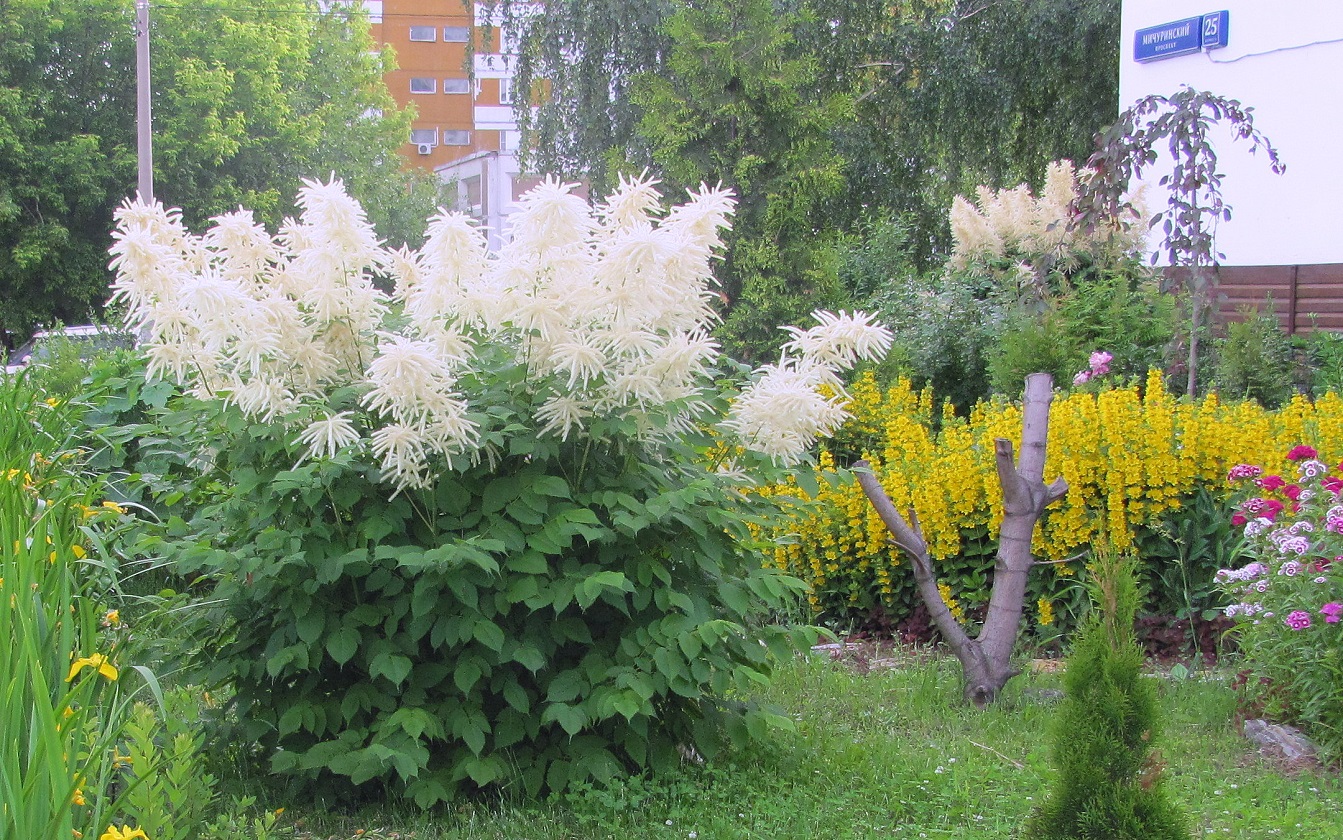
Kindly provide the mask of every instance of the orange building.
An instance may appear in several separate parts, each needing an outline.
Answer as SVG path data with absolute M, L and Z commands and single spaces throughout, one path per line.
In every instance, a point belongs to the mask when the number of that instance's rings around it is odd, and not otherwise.
M 509 45 L 509 33 L 489 23 L 470 0 L 364 0 L 375 42 L 395 51 L 395 69 L 386 75 L 386 85 L 401 107 L 413 106 L 416 114 L 402 154 L 408 165 L 431 169 L 458 188 L 458 209 L 471 213 L 490 229 L 492 244 L 497 244 L 515 200 L 537 179 L 521 177 L 516 154 L 520 135 L 513 115 L 512 80 L 515 57 Z

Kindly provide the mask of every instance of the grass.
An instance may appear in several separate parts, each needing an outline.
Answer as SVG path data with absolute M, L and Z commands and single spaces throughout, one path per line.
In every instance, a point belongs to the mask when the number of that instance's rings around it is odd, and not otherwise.
M 614 840 L 844 838 L 884 837 L 992 839 L 1012 838 L 1036 802 L 1045 795 L 1051 770 L 1047 746 L 1052 704 L 1038 694 L 1059 684 L 1057 674 L 1024 675 L 1013 681 L 1002 704 L 983 712 L 960 705 L 959 674 L 954 660 L 930 658 L 861 675 L 850 665 L 814 656 L 781 670 L 768 696 L 796 720 L 797 732 L 779 734 L 770 744 L 654 779 L 636 777 L 604 788 L 586 788 L 531 805 L 508 796 L 427 814 L 396 806 L 345 814 L 289 808 L 300 838 L 393 840 L 610 838 Z M 1338 813 L 1343 812 L 1343 785 L 1335 772 L 1319 771 L 1290 775 L 1255 754 L 1232 724 L 1236 697 L 1225 681 L 1207 676 L 1161 682 L 1165 731 L 1158 745 L 1167 760 L 1166 781 L 1173 799 L 1189 812 L 1198 837 L 1336 837 Z

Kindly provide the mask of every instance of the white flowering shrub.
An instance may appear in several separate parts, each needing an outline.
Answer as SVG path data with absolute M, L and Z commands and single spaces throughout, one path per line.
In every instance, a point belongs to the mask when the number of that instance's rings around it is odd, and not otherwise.
M 996 190 L 981 185 L 973 201 L 962 196 L 955 197 L 949 215 L 954 246 L 949 266 L 957 270 L 994 266 L 1019 274 L 1024 285 L 1042 282 L 1046 273 L 1059 263 L 1075 268 L 1080 263 L 1138 253 L 1145 246 L 1147 224 L 1136 224 L 1092 234 L 1071 225 L 1078 192 L 1077 172 L 1071 161 L 1061 160 L 1048 164 L 1044 186 L 1035 196 L 1025 184 L 1009 189 Z M 1144 220 L 1140 195 L 1135 198 L 1137 221 Z
M 435 216 L 419 251 L 385 251 L 340 183 L 307 183 L 298 200 L 302 213 L 272 237 L 241 210 L 196 237 L 163 207 L 129 203 L 120 211 L 113 253 L 115 288 L 133 327 L 146 332 L 147 375 L 179 382 L 185 394 L 173 417 L 199 417 L 192 446 L 222 492 L 179 531 L 175 552 L 182 570 L 208 576 L 230 621 L 210 652 L 212 678 L 233 684 L 247 732 L 274 751 L 274 767 L 322 782 L 392 784 L 425 805 L 451 798 L 462 788 L 519 779 L 531 792 L 677 761 L 679 745 L 710 753 L 720 735 L 760 736 L 775 717 L 733 699 L 769 675 L 773 658 L 814 640 L 815 631 L 768 624 L 803 584 L 760 565 L 749 527 L 779 513 L 748 486 L 804 459 L 813 443 L 844 422 L 842 371 L 886 352 L 891 335 L 863 314 L 819 313 L 816 327 L 794 328 L 781 360 L 749 376 L 720 355 L 712 338 L 712 262 L 734 205 L 727 192 L 706 188 L 664 214 L 652 181 L 630 181 L 595 209 L 552 180 L 522 199 L 507 246 L 491 255 L 475 223 L 459 213 Z
M 1077 172 L 1069 160 L 1051 162 L 1038 195 L 1024 185 L 1002 190 L 980 187 L 973 198 L 957 197 L 948 215 L 954 243 L 945 285 L 970 291 L 976 299 L 977 329 L 969 334 L 979 337 L 988 384 L 995 393 L 1018 394 L 1025 375 L 1038 371 L 1050 372 L 1059 383 L 1071 380 L 1093 352 L 1111 353 L 1113 373 L 1120 379 L 1143 378 L 1150 367 L 1160 367 L 1175 329 L 1174 299 L 1161 291 L 1157 273 L 1143 263 L 1146 224 L 1089 229 L 1074 224 L 1079 186 Z M 1135 222 L 1142 222 L 1141 196 L 1136 196 Z M 966 342 L 955 334 L 947 342 L 954 348 Z M 975 379 L 973 368 L 952 381 Z M 987 343 L 977 333 L 990 332 Z

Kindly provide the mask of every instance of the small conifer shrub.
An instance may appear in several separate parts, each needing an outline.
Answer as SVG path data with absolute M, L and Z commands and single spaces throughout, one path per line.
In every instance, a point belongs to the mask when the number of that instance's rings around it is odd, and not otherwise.
M 1139 597 L 1134 558 L 1103 549 L 1098 551 L 1090 586 L 1096 607 L 1079 634 L 1068 662 L 1063 703 L 1055 727 L 1051 752 L 1058 773 L 1048 798 L 1029 823 L 1025 836 L 1034 840 L 1155 840 L 1191 837 L 1182 814 L 1167 798 L 1162 787 L 1163 761 L 1154 747 L 1158 724 L 1155 685 L 1141 677 L 1142 652 L 1133 629 Z

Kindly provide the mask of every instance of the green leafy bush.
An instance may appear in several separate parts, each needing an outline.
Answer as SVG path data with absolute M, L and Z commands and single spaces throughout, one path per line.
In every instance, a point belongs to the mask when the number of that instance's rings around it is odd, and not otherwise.
M 936 393 L 951 402 L 960 413 L 967 413 L 974 404 L 990 393 L 988 361 L 1004 327 L 1007 309 L 1000 300 L 990 294 L 982 279 L 960 273 L 950 273 L 940 277 L 915 277 L 882 292 L 875 299 L 883 318 L 896 336 L 891 358 L 895 363 L 907 368 L 915 387 L 931 386 Z
M 1068 323 L 1056 309 L 1051 307 L 1041 313 L 1017 309 L 1008 319 L 988 362 L 990 381 L 994 392 L 1015 396 L 1021 393 L 1026 375 L 1033 372 L 1047 372 L 1059 383 L 1070 381 L 1077 370 L 1085 366 L 1086 349 L 1070 331 Z
M 709 265 L 733 206 L 730 195 L 707 189 L 664 215 L 650 182 L 629 182 L 596 211 L 553 181 L 522 200 L 509 245 L 488 255 L 482 233 L 461 213 L 436 216 L 420 251 L 383 252 L 355 203 L 335 184 L 308 184 L 299 196 L 304 214 L 273 239 L 240 212 L 196 238 L 160 206 L 127 205 L 116 238 L 117 289 L 136 325 L 153 326 L 147 375 L 178 379 L 190 395 L 166 406 L 178 449 L 214 491 L 190 517 L 169 518 L 165 545 L 182 573 L 213 582 L 221 633 L 201 657 L 211 681 L 229 682 L 245 734 L 271 750 L 273 767 L 336 792 L 365 785 L 401 791 L 425 806 L 486 785 L 518 786 L 530 793 L 680 761 L 682 749 L 711 754 L 721 739 L 757 737 L 788 720 L 734 699 L 767 680 L 777 658 L 814 641 L 819 630 L 771 625 L 805 586 L 762 562 L 752 534 L 777 516 L 777 500 L 752 491 L 756 481 L 776 479 L 845 418 L 840 372 L 882 355 L 891 337 L 861 314 L 818 313 L 819 327 L 792 329 L 783 356 L 744 388 L 707 335 L 712 319 Z M 390 296 L 373 283 L 376 267 L 396 280 Z
M 1026 374 L 1049 371 L 1060 384 L 1084 369 L 1090 352 L 1111 354 L 1110 372 L 1126 378 L 1141 378 L 1152 366 L 1157 368 L 1174 331 L 1174 299 L 1158 290 L 1153 272 L 1137 260 L 1143 244 L 1140 227 L 1088 231 L 1071 225 L 1078 186 L 1074 169 L 1069 161 L 1058 161 L 1049 166 L 1047 180 L 1036 196 L 1024 185 L 1006 191 L 980 188 L 973 200 L 957 197 L 949 215 L 955 246 L 948 268 L 962 283 L 979 286 L 977 314 L 990 328 L 982 353 L 992 391 L 1009 396 L 1018 396 Z
M 1227 323 L 1224 336 L 1215 343 L 1214 387 L 1226 398 L 1255 399 L 1266 407 L 1275 408 L 1287 403 L 1294 393 L 1295 363 L 1291 342 L 1269 306 L 1268 311 L 1242 310 L 1242 320 Z
M 160 710 L 143 703 L 136 703 L 124 729 L 118 757 L 126 792 L 121 808 L 123 815 L 154 840 L 187 840 L 197 837 L 216 803 L 216 779 L 205 767 L 205 731 L 201 725 L 199 699 L 189 690 L 180 689 L 165 695 L 165 708 Z
M 460 786 L 520 780 L 531 793 L 581 780 L 677 763 L 679 744 L 711 754 L 720 729 L 759 736 L 776 717 L 726 700 L 768 678 L 772 658 L 815 639 L 812 631 L 762 625 L 769 609 L 782 609 L 801 586 L 742 554 L 750 518 L 767 512 L 737 493 L 728 479 L 681 465 L 696 453 L 577 443 L 514 434 L 501 458 L 459 471 L 430 489 L 386 499 L 375 471 L 342 458 L 292 468 L 293 452 L 234 415 L 222 430 L 219 468 L 235 479 L 218 503 L 202 509 L 196 543 L 181 554 L 182 570 L 207 573 L 219 582 L 213 595 L 226 603 L 231 634 L 206 656 L 212 680 L 232 682 L 248 735 L 277 750 L 274 767 L 329 782 L 332 774 L 353 782 L 394 781 L 423 804 L 451 797 Z
M 1309 366 L 1311 391 L 1318 397 L 1330 392 L 1343 395 L 1343 334 L 1315 328 L 1303 338 L 1297 337 L 1304 349 Z

